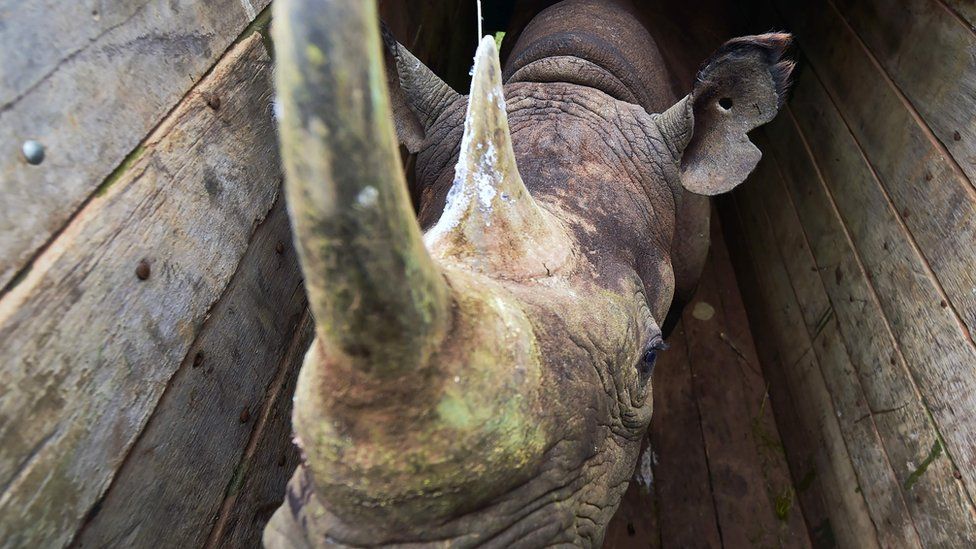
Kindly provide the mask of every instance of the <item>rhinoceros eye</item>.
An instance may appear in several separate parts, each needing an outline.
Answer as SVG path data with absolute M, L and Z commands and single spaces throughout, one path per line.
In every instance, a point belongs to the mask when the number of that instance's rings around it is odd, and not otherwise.
M 667 348 L 667 345 L 661 340 L 656 340 L 649 345 L 645 350 L 639 362 L 638 367 L 642 382 L 646 382 L 652 375 L 658 354 L 658 352 Z

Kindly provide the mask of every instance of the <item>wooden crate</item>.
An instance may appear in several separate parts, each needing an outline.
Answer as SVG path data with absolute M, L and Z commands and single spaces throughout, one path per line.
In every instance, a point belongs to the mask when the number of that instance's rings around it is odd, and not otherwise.
M 138 0 L 116 3 L 33 0 L 0 12 L 0 151 L 4 198 L 0 202 L 0 546 L 255 546 L 298 458 L 290 442 L 290 394 L 312 329 L 284 208 L 273 115 L 268 0 Z M 730 259 L 719 232 L 701 291 L 688 310 L 657 375 L 649 470 L 656 476 L 652 493 L 633 486 L 607 536 L 610 546 L 973 546 L 976 542 L 976 347 L 971 336 L 976 320 L 976 56 L 976 11 L 969 0 L 785 0 L 656 2 L 644 2 L 649 20 L 667 20 L 660 30 L 679 91 L 687 92 L 696 63 L 728 36 L 783 27 L 798 35 L 796 90 L 782 114 L 754 137 L 766 155 L 752 178 L 719 206 Z M 461 90 L 471 57 L 456 53 L 474 42 L 473 2 L 381 0 L 381 11 L 400 40 Z M 27 139 L 45 145 L 44 162 L 31 166 L 18 151 Z M 736 380 L 733 392 L 717 389 L 718 378 Z M 525 0 L 534 10 L 550 1 Z

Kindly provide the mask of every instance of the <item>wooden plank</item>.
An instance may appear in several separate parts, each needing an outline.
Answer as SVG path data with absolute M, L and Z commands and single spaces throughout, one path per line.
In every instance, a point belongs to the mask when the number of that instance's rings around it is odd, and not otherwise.
M 682 319 L 688 339 L 695 344 L 689 346 L 689 361 L 710 473 L 712 495 L 715 504 L 723 545 L 731 547 L 762 546 L 785 546 L 781 530 L 782 523 L 777 516 L 776 507 L 778 501 L 793 502 L 792 493 L 786 490 L 772 499 L 768 496 L 758 450 L 755 444 L 751 420 L 755 412 L 747 406 L 746 394 L 741 382 L 746 366 L 739 362 L 739 352 L 725 334 L 725 310 L 719 297 L 715 278 L 714 257 L 710 256 L 705 266 L 695 299 L 685 308 Z
M 843 116 L 845 125 L 853 135 L 848 155 L 863 153 L 883 185 L 886 200 L 890 200 L 897 224 L 906 226 L 912 236 L 912 245 L 925 259 L 917 275 L 928 278 L 930 270 L 938 279 L 937 295 L 918 295 L 920 312 L 946 304 L 945 311 L 932 313 L 939 317 L 958 315 L 962 325 L 956 329 L 967 341 L 976 327 L 976 257 L 958 251 L 971 249 L 976 237 L 976 191 L 927 135 L 878 67 L 870 59 L 862 46 L 834 9 L 821 1 L 801 3 L 776 0 L 778 5 L 800 38 L 800 44 L 833 103 Z M 976 402 L 976 383 L 968 385 L 963 381 L 956 391 L 970 392 L 970 403 Z M 861 222 L 872 223 L 870 218 L 862 215 Z M 814 75 L 801 74 L 801 78 L 810 78 Z M 798 105 L 796 113 L 805 113 Z
M 839 215 L 845 225 L 892 333 L 905 360 L 905 367 L 926 408 L 926 415 L 932 415 L 945 443 L 946 456 L 953 458 L 963 478 L 968 501 L 972 501 L 972 487 L 976 481 L 976 424 L 972 421 L 976 403 L 976 351 L 947 304 L 940 303 L 944 298 L 917 248 L 913 245 L 893 208 L 823 89 L 812 73 L 801 76 L 789 111 L 807 139 L 806 144 L 821 170 L 821 176 L 832 196 Z M 899 480 L 904 484 L 916 474 L 919 461 L 911 460 L 912 464 L 894 464 Z M 957 504 L 966 510 L 959 516 L 971 516 L 972 504 L 961 501 Z M 899 407 L 904 401 L 888 402 Z M 934 443 L 923 455 L 931 454 Z
M 775 421 L 783 442 L 783 450 L 791 471 L 796 496 L 801 506 L 810 537 L 815 547 L 825 546 L 825 542 L 834 540 L 822 479 L 818 478 L 816 457 L 820 445 L 816 433 L 807 430 L 810 422 L 801 419 L 800 410 L 792 396 L 786 374 L 786 367 L 772 336 L 780 328 L 767 312 L 771 307 L 765 287 L 760 282 L 755 244 L 749 241 L 740 210 L 737 205 L 739 192 L 717 198 L 717 205 L 727 232 L 731 235 L 727 241 L 747 314 L 749 324 L 754 332 L 763 336 L 757 340 L 755 350 L 768 387 L 769 403 L 775 412 Z M 757 178 L 754 173 L 745 184 L 756 185 Z M 765 432 L 759 431 L 756 435 L 765 439 Z
M 270 0 L 130 0 L 123 2 L 61 2 L 57 0 L 35 0 L 28 2 L 0 1 L 0 50 L 5 54 L 0 76 L 0 137 L 0 178 L 4 183 L 4 200 L 0 201 L 0 288 L 6 287 L 94 193 L 99 187 L 113 184 L 109 177 L 130 153 L 135 157 L 144 150 L 137 147 L 146 135 L 215 62 Z M 19 153 L 24 140 L 37 139 L 47 149 L 42 165 L 29 165 Z
M 0 393 L 0 538 L 12 545 L 59 547 L 67 542 L 93 503 L 104 493 L 177 368 L 192 357 L 187 355 L 209 312 L 237 270 L 255 228 L 271 209 L 280 184 L 275 134 L 267 106 L 270 96 L 270 61 L 257 34 L 237 46 L 200 85 L 148 139 L 145 152 L 104 195 L 94 198 L 40 257 L 24 280 L 0 300 L 0 354 L 5 358 Z M 220 108 L 210 107 L 204 97 L 221 97 Z
M 0 5 L 0 18 L 5 32 L 0 37 L 0 48 L 4 53 L 4 63 L 0 68 L 0 106 L 4 109 L 18 97 L 24 95 L 47 77 L 70 55 L 78 52 L 101 35 L 127 23 L 148 4 L 150 0 L 141 0 L 117 3 L 104 9 L 89 2 L 56 3 L 40 1 L 26 2 L 11 0 L 1 0 Z
M 684 328 L 679 324 L 668 339 L 671 348 L 663 352 L 655 369 L 653 382 L 654 412 L 650 435 L 657 503 L 662 547 L 721 547 L 721 541 L 710 487 L 707 457 L 704 449 L 697 407 L 695 402 L 687 354 L 688 350 Z
M 976 33 L 976 3 L 971 0 L 942 0 L 942 3 L 950 9 L 961 21 L 965 25 L 972 31 Z
M 914 522 L 905 503 L 901 486 L 892 469 L 889 454 L 894 453 L 897 462 L 924 458 L 937 436 L 908 380 L 887 372 L 881 373 L 868 366 L 887 364 L 891 354 L 864 357 L 874 349 L 863 349 L 865 342 L 889 334 L 865 334 L 865 326 L 872 324 L 884 326 L 879 310 L 873 319 L 863 319 L 873 311 L 860 302 L 855 303 L 847 292 L 847 284 L 864 284 L 866 280 L 844 280 L 864 275 L 856 270 L 844 272 L 838 264 L 819 263 L 811 253 L 803 226 L 784 185 L 783 174 L 777 162 L 772 162 L 776 168 L 761 195 L 767 215 L 775 231 L 777 243 L 805 318 L 807 331 L 812 338 L 849 452 L 874 523 L 880 525 L 879 534 L 883 545 L 922 546 Z M 927 502 L 925 512 L 941 517 L 944 511 L 927 492 L 917 492 Z M 787 147 L 781 137 L 774 140 L 781 154 L 805 157 L 805 150 Z M 843 231 L 832 241 L 817 241 L 818 249 L 827 246 L 841 247 L 846 241 Z M 806 167 L 805 177 L 816 180 L 816 173 L 812 165 L 788 158 L 783 161 Z M 906 427 L 915 434 L 910 448 L 906 448 L 901 438 Z M 826 196 L 806 197 L 804 207 L 827 202 Z M 832 209 L 824 209 L 815 214 L 821 217 L 835 217 Z M 764 150 L 772 150 L 769 139 L 756 139 Z M 837 326 L 842 321 L 849 330 L 843 338 Z M 827 284 L 835 290 L 828 301 Z M 876 419 L 871 410 L 881 411 Z M 856 263 L 852 253 L 847 259 Z M 880 428 L 875 422 L 884 420 Z M 925 440 L 919 444 L 918 434 Z
M 735 33 L 732 27 L 740 8 L 737 4 L 719 0 L 699 0 L 695 2 L 675 2 L 664 0 L 646 0 L 636 3 L 644 21 L 654 22 L 649 27 L 660 52 L 666 62 L 673 92 L 678 99 L 691 91 L 694 79 L 701 63 Z
M 878 542 L 884 547 L 922 547 L 919 536 L 902 499 L 897 480 L 891 470 L 886 452 L 875 425 L 864 417 L 870 418 L 870 412 L 857 379 L 857 372 L 850 359 L 848 350 L 838 331 L 835 317 L 831 314 L 813 335 L 811 343 L 820 363 L 825 385 L 834 403 L 837 419 L 858 484 L 845 487 L 862 495 L 872 523 L 877 531 Z
M 762 193 L 762 186 L 754 184 L 769 185 L 769 160 L 760 163 L 753 183 L 738 194 L 737 203 L 741 208 L 745 235 L 753 249 L 760 284 L 766 296 L 766 314 L 770 316 L 775 328 L 768 336 L 777 344 L 791 397 L 796 401 L 798 416 L 808 434 L 814 436 L 814 461 L 829 520 L 828 524 L 814 526 L 814 542 L 818 545 L 818 538 L 835 537 L 839 545 L 854 547 L 879 546 L 879 540 L 857 481 L 829 391 L 825 383 L 821 365 L 805 328 L 802 314 L 784 265 L 772 240 L 772 230 L 765 216 L 758 193 Z M 817 528 L 824 532 L 818 535 Z
M 300 364 L 312 339 L 314 326 L 310 315 L 307 310 L 294 334 L 288 356 L 284 358 L 281 369 L 265 404 L 265 423 L 254 430 L 244 458 L 237 468 L 220 516 L 208 539 L 207 547 L 260 547 L 264 528 L 271 517 L 283 501 L 287 483 L 299 462 L 299 451 L 292 441 L 291 416 L 293 396 Z M 236 482 L 239 477 L 244 479 L 237 488 Z
M 751 432 L 752 443 L 758 453 L 758 459 L 766 485 L 767 497 L 775 506 L 775 514 L 780 520 L 777 547 L 809 547 L 810 543 L 807 526 L 791 476 L 780 434 L 773 414 L 768 391 L 769 383 L 763 374 L 741 294 L 724 234 L 723 225 L 716 212 L 712 214 L 711 233 L 711 259 L 724 323 L 719 337 L 736 353 L 739 367 L 722 375 L 727 376 L 734 371 L 741 383 L 743 399 Z
M 952 155 L 972 183 L 976 181 L 976 101 L 976 35 L 971 28 L 937 0 L 832 0 L 843 17 L 866 45 L 900 91 L 917 111 L 943 147 Z
M 806 261 L 814 263 L 833 307 L 837 322 L 862 386 L 869 411 L 857 416 L 858 424 L 873 420 L 884 444 L 890 465 L 896 473 L 897 485 L 919 531 L 922 544 L 945 542 L 947 536 L 964 535 L 969 528 L 965 523 L 970 520 L 965 503 L 960 507 L 960 495 L 951 461 L 942 459 L 927 463 L 924 476 L 915 475 L 939 440 L 939 434 L 924 404 L 919 398 L 916 386 L 894 339 L 876 294 L 832 200 L 845 200 L 845 195 L 831 195 L 821 179 L 796 127 L 791 120 L 792 111 L 768 127 L 771 147 L 789 191 L 789 197 L 770 198 L 773 204 L 794 204 L 804 227 L 807 246 L 814 257 Z M 849 183 L 846 177 L 839 185 L 845 192 L 866 193 L 862 182 L 856 180 Z M 826 136 L 838 141 L 844 129 L 832 126 Z M 953 526 L 944 524 L 949 517 L 964 521 L 963 525 Z M 873 495 L 868 502 L 879 504 L 886 500 Z M 909 490 L 904 489 L 908 479 L 913 479 Z M 821 123 L 829 122 L 830 117 L 820 117 Z M 862 211 L 860 215 L 872 215 L 870 211 Z
M 185 359 L 171 379 L 153 415 L 117 473 L 110 488 L 91 514 L 78 539 L 81 546 L 148 546 L 161 539 L 180 547 L 199 547 L 206 541 L 213 518 L 221 508 L 226 489 L 239 493 L 247 468 L 239 462 L 257 426 L 264 427 L 262 410 L 267 391 L 281 387 L 269 387 L 278 376 L 296 375 L 306 348 L 294 340 L 307 307 L 296 254 L 289 244 L 290 232 L 284 201 L 280 198 L 257 231 L 227 289 L 211 311 Z M 287 443 L 289 422 L 284 418 L 285 435 L 281 440 Z

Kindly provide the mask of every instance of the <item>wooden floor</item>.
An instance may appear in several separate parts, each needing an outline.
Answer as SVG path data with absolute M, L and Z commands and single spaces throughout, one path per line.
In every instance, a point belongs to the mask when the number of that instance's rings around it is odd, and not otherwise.
M 606 535 L 605 548 L 777 547 L 810 547 L 807 529 L 795 492 L 804 488 L 802 480 L 794 488 L 767 394 L 767 385 L 758 362 L 746 315 L 717 217 L 713 216 L 712 245 L 700 288 L 668 342 L 671 348 L 662 354 L 653 378 L 654 414 L 641 466 L 629 489 Z

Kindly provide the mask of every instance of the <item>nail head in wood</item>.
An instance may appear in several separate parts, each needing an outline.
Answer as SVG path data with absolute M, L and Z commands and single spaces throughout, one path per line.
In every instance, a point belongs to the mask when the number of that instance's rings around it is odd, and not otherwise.
M 151 271 L 149 261 L 143 258 L 138 264 L 135 271 L 136 276 L 140 280 L 146 280 L 150 277 Z

